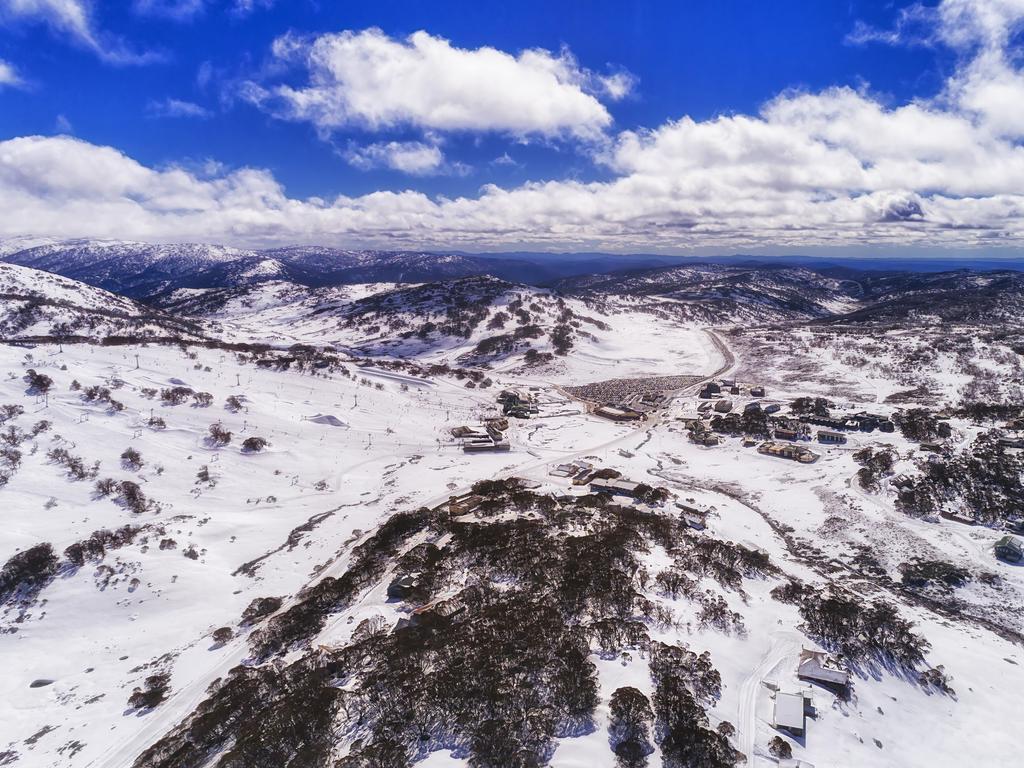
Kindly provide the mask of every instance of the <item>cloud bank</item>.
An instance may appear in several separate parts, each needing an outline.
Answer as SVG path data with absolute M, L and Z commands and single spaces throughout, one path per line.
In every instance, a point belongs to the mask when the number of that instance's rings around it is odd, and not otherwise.
M 486 48 L 467 52 L 423 33 L 397 42 L 377 32 L 343 34 L 308 42 L 283 41 L 282 57 L 300 51 L 313 73 L 309 86 L 286 90 L 291 119 L 306 119 L 325 130 L 356 121 L 367 126 L 414 125 L 429 130 L 503 131 L 513 135 L 574 136 L 608 173 L 603 181 L 549 180 L 509 188 L 487 185 L 469 197 L 432 197 L 416 191 L 384 191 L 353 197 L 296 199 L 266 170 L 247 168 L 203 174 L 181 168 L 148 168 L 117 150 L 66 137 L 23 137 L 0 143 L 0 233 L 175 240 L 191 238 L 249 244 L 297 241 L 389 247 L 536 248 L 634 250 L 743 249 L 843 246 L 993 248 L 1024 248 L 1024 129 L 1022 74 L 1013 41 L 1024 17 L 1024 0 L 947 0 L 927 17 L 930 44 L 956 46 L 962 64 L 935 97 L 894 105 L 864 89 L 841 88 L 780 94 L 754 114 L 723 116 L 701 122 L 685 116 L 652 129 L 610 132 L 610 113 L 584 86 L 575 62 L 538 51 L 513 56 Z M 350 150 L 349 162 L 422 174 L 437 172 L 445 162 L 437 142 L 381 142 Z M 487 88 L 492 102 L 473 108 L 472 98 L 495 76 L 515 88 Z M 478 71 L 452 62 L 492 65 L 483 81 Z M 906 26 L 887 33 L 897 38 L 906 34 Z M 422 65 L 430 77 L 413 76 Z M 606 140 L 589 142 L 596 131 Z

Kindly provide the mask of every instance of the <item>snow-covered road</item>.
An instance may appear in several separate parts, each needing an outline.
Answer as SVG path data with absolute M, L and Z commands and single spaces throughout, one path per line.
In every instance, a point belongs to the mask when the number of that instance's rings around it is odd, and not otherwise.
M 789 657 L 794 657 L 799 653 L 801 646 L 801 635 L 791 631 L 779 631 L 769 635 L 769 646 L 759 663 L 744 680 L 741 687 L 737 723 L 737 739 L 745 755 L 749 766 L 756 766 L 759 760 L 755 754 L 757 730 L 757 704 L 764 679 L 776 666 Z

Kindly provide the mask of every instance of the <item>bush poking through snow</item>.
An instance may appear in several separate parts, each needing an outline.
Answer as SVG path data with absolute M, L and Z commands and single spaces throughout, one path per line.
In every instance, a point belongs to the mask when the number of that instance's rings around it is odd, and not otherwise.
M 71 545 L 64 550 L 64 554 L 73 565 L 81 567 L 88 561 L 95 561 L 102 560 L 108 551 L 117 549 L 132 543 L 138 534 L 143 531 L 144 527 L 126 525 L 114 531 L 103 529 L 96 531 L 87 538 Z
M 183 386 L 177 386 L 175 387 L 162 389 L 160 393 L 161 401 L 168 405 L 178 405 L 184 402 L 192 396 L 194 392 L 191 388 Z
M 210 425 L 208 441 L 213 445 L 222 447 L 231 443 L 233 433 L 225 429 L 222 423 L 217 422 Z
M 211 637 L 218 646 L 225 644 L 233 638 L 233 630 L 229 627 L 225 626 L 219 628 L 212 633 Z
M 29 392 L 32 394 L 42 395 L 48 393 L 53 384 L 53 380 L 48 376 L 38 372 L 33 369 L 28 369 L 26 373 L 25 379 L 29 386 Z
M 778 759 L 790 759 L 792 756 L 792 749 L 790 744 L 780 736 L 776 735 L 771 740 L 768 746 L 770 754 Z
M 899 565 L 902 583 L 912 589 L 922 589 L 933 587 L 946 592 L 965 586 L 972 576 L 969 570 L 948 562 L 936 560 L 917 560 L 913 562 L 906 562 Z
M 50 450 L 47 454 L 48 460 L 65 468 L 69 476 L 74 479 L 79 480 L 94 478 L 97 476 L 99 468 L 99 461 L 95 462 L 92 467 L 86 467 L 82 459 L 71 454 L 66 449 L 58 447 Z
M 120 456 L 125 468 L 135 471 L 139 470 L 145 464 L 139 451 L 129 446 Z
M 29 601 L 35 597 L 57 572 L 58 560 L 50 543 L 43 543 L 13 555 L 0 570 L 0 604 L 6 604 L 12 600 Z
M 169 690 L 170 675 L 166 673 L 160 673 L 146 678 L 145 688 L 135 688 L 128 700 L 128 705 L 134 709 L 153 709 L 164 701 Z
M 242 451 L 245 453 L 257 453 L 262 451 L 271 444 L 264 437 L 254 436 L 245 439 L 242 444 Z
M 148 500 L 138 484 L 132 481 L 120 481 L 118 488 L 119 490 L 118 501 L 132 512 L 136 514 L 140 514 L 148 510 L 154 506 L 154 503 Z
M 242 614 L 242 622 L 245 624 L 253 624 L 261 620 L 267 616 L 277 611 L 282 606 L 282 600 L 278 597 L 263 597 L 253 599 Z

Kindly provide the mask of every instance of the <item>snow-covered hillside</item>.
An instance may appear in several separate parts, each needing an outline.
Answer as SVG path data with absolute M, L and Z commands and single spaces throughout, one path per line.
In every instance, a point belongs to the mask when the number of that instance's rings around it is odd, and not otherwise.
M 767 322 L 784 320 L 817 318 L 852 310 L 858 306 L 852 295 L 855 291 L 848 281 L 832 278 L 819 272 L 793 267 L 740 266 L 698 263 L 691 266 L 669 267 L 606 275 L 591 275 L 561 281 L 557 287 L 564 292 L 585 297 L 593 302 L 614 301 L 617 297 L 630 296 L 653 312 L 659 311 L 675 317 L 709 323 Z
M 6 340 L 30 339 L 40 337 L 86 337 L 99 341 L 111 336 L 156 337 L 180 336 L 188 338 L 202 337 L 203 331 L 198 322 L 190 318 L 181 319 L 137 304 L 132 300 L 50 273 L 0 262 L 0 337 Z
M 1024 413 L 1019 402 L 1020 330 L 1012 325 L 821 324 L 814 319 L 843 309 L 856 291 L 843 283 L 799 299 L 802 274 L 751 275 L 725 292 L 722 274 L 691 276 L 697 287 L 629 280 L 620 292 L 607 281 L 567 293 L 479 276 L 436 282 L 376 282 L 308 288 L 282 276 L 266 253 L 228 287 L 179 287 L 158 297 L 158 310 L 50 273 L 0 263 L 0 662 L 0 764 L 20 768 L 484 767 L 529 766 L 936 766 L 1001 764 L 1017 749 L 1011 720 L 1024 704 L 1024 566 L 995 556 L 998 541 L 1024 525 Z M 825 685 L 797 675 L 815 651 L 850 685 Z M 601 418 L 595 406 L 627 401 Z M 569 396 L 591 383 L 587 403 Z
M 211 321 L 225 337 L 284 343 L 331 344 L 360 354 L 464 366 L 482 366 L 495 371 L 517 370 L 523 376 L 574 384 L 625 375 L 684 373 L 693 370 L 709 370 L 715 355 L 713 342 L 692 323 L 667 317 L 657 322 L 629 299 L 596 305 L 541 289 L 512 284 L 489 276 L 417 285 L 371 284 L 312 289 L 276 282 L 231 289 L 175 292 L 160 302 L 167 311 Z
M 257 258 L 256 253 L 223 246 L 199 244 L 156 245 L 124 241 L 83 240 L 51 242 L 7 253 L 3 258 L 10 263 L 55 273 L 105 289 L 132 296 L 143 296 L 159 292 L 184 280 L 195 280 L 207 270 L 237 261 Z

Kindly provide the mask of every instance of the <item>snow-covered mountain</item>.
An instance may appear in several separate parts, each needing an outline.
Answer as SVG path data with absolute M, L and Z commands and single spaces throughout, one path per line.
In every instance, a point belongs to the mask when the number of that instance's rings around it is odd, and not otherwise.
M 224 336 L 285 343 L 330 344 L 361 355 L 484 367 L 496 370 L 518 369 L 568 383 L 618 374 L 650 373 L 702 365 L 714 351 L 713 342 L 687 322 L 667 317 L 652 325 L 650 314 L 630 302 L 594 304 L 541 289 L 484 276 L 415 285 L 382 283 L 309 289 L 289 283 L 273 282 L 228 289 L 182 290 L 161 298 L 158 303 L 170 313 L 202 319 Z
M 166 245 L 119 241 L 73 240 L 47 243 L 7 253 L 3 258 L 6 262 L 59 274 L 88 284 L 128 296 L 139 297 L 153 294 L 181 284 L 208 284 L 207 271 L 236 262 L 246 263 L 260 258 L 256 253 L 223 246 L 199 244 L 180 244 Z
M 1024 273 L 1010 270 L 978 272 L 967 270 L 956 270 L 938 273 L 880 275 L 865 275 L 847 283 L 856 288 L 859 307 L 825 320 L 826 322 L 912 325 L 940 323 L 1013 323 L 1019 320 L 1024 302 Z
M 653 310 L 659 309 L 683 317 L 708 323 L 720 323 L 806 319 L 826 316 L 855 308 L 853 288 L 848 282 L 805 268 L 708 264 L 695 264 L 683 267 L 669 267 L 572 278 L 559 282 L 556 287 L 563 292 L 586 297 L 595 302 L 629 296 Z
M 200 322 L 191 318 L 181 318 L 141 305 L 130 299 L 51 273 L 0 262 L 0 339 L 19 340 L 47 337 L 62 339 L 68 337 L 86 337 L 97 341 L 114 336 L 199 338 L 205 335 Z
M 287 280 L 306 287 L 379 282 L 415 283 L 493 274 L 507 279 L 537 282 L 562 274 L 548 266 L 510 258 L 494 259 L 470 255 L 404 251 L 357 251 L 318 246 L 293 246 L 259 251 L 196 243 L 150 244 L 136 242 L 83 240 L 61 241 L 24 239 L 0 242 L 0 258 L 11 263 L 56 273 L 134 298 L 149 298 L 183 288 L 233 287 L 271 280 Z
M 132 284 L 161 286 L 147 305 L 46 271 L 0 262 L 0 539 L 0 765 L 28 768 L 474 767 L 640 765 L 652 768 L 801 765 L 886 766 L 998 765 L 1017 749 L 1011 720 L 1024 704 L 1024 569 L 1009 556 L 1024 524 L 1023 336 L 1012 316 L 897 312 L 979 292 L 1012 298 L 1013 275 L 872 276 L 739 267 L 657 270 L 576 280 L 545 289 L 491 276 L 307 286 L 294 277 L 324 256 L 198 251 L 194 268 L 217 279 L 200 286 L 186 270 L 150 284 L 141 260 Z M 637 421 L 602 418 L 595 406 L 624 400 L 648 412 Z M 525 400 L 527 418 L 503 417 L 498 394 Z M 390 255 L 353 254 L 351 268 L 372 270 Z M 698 396 L 705 382 L 724 378 L 722 399 Z M 641 395 L 668 392 L 647 408 Z

